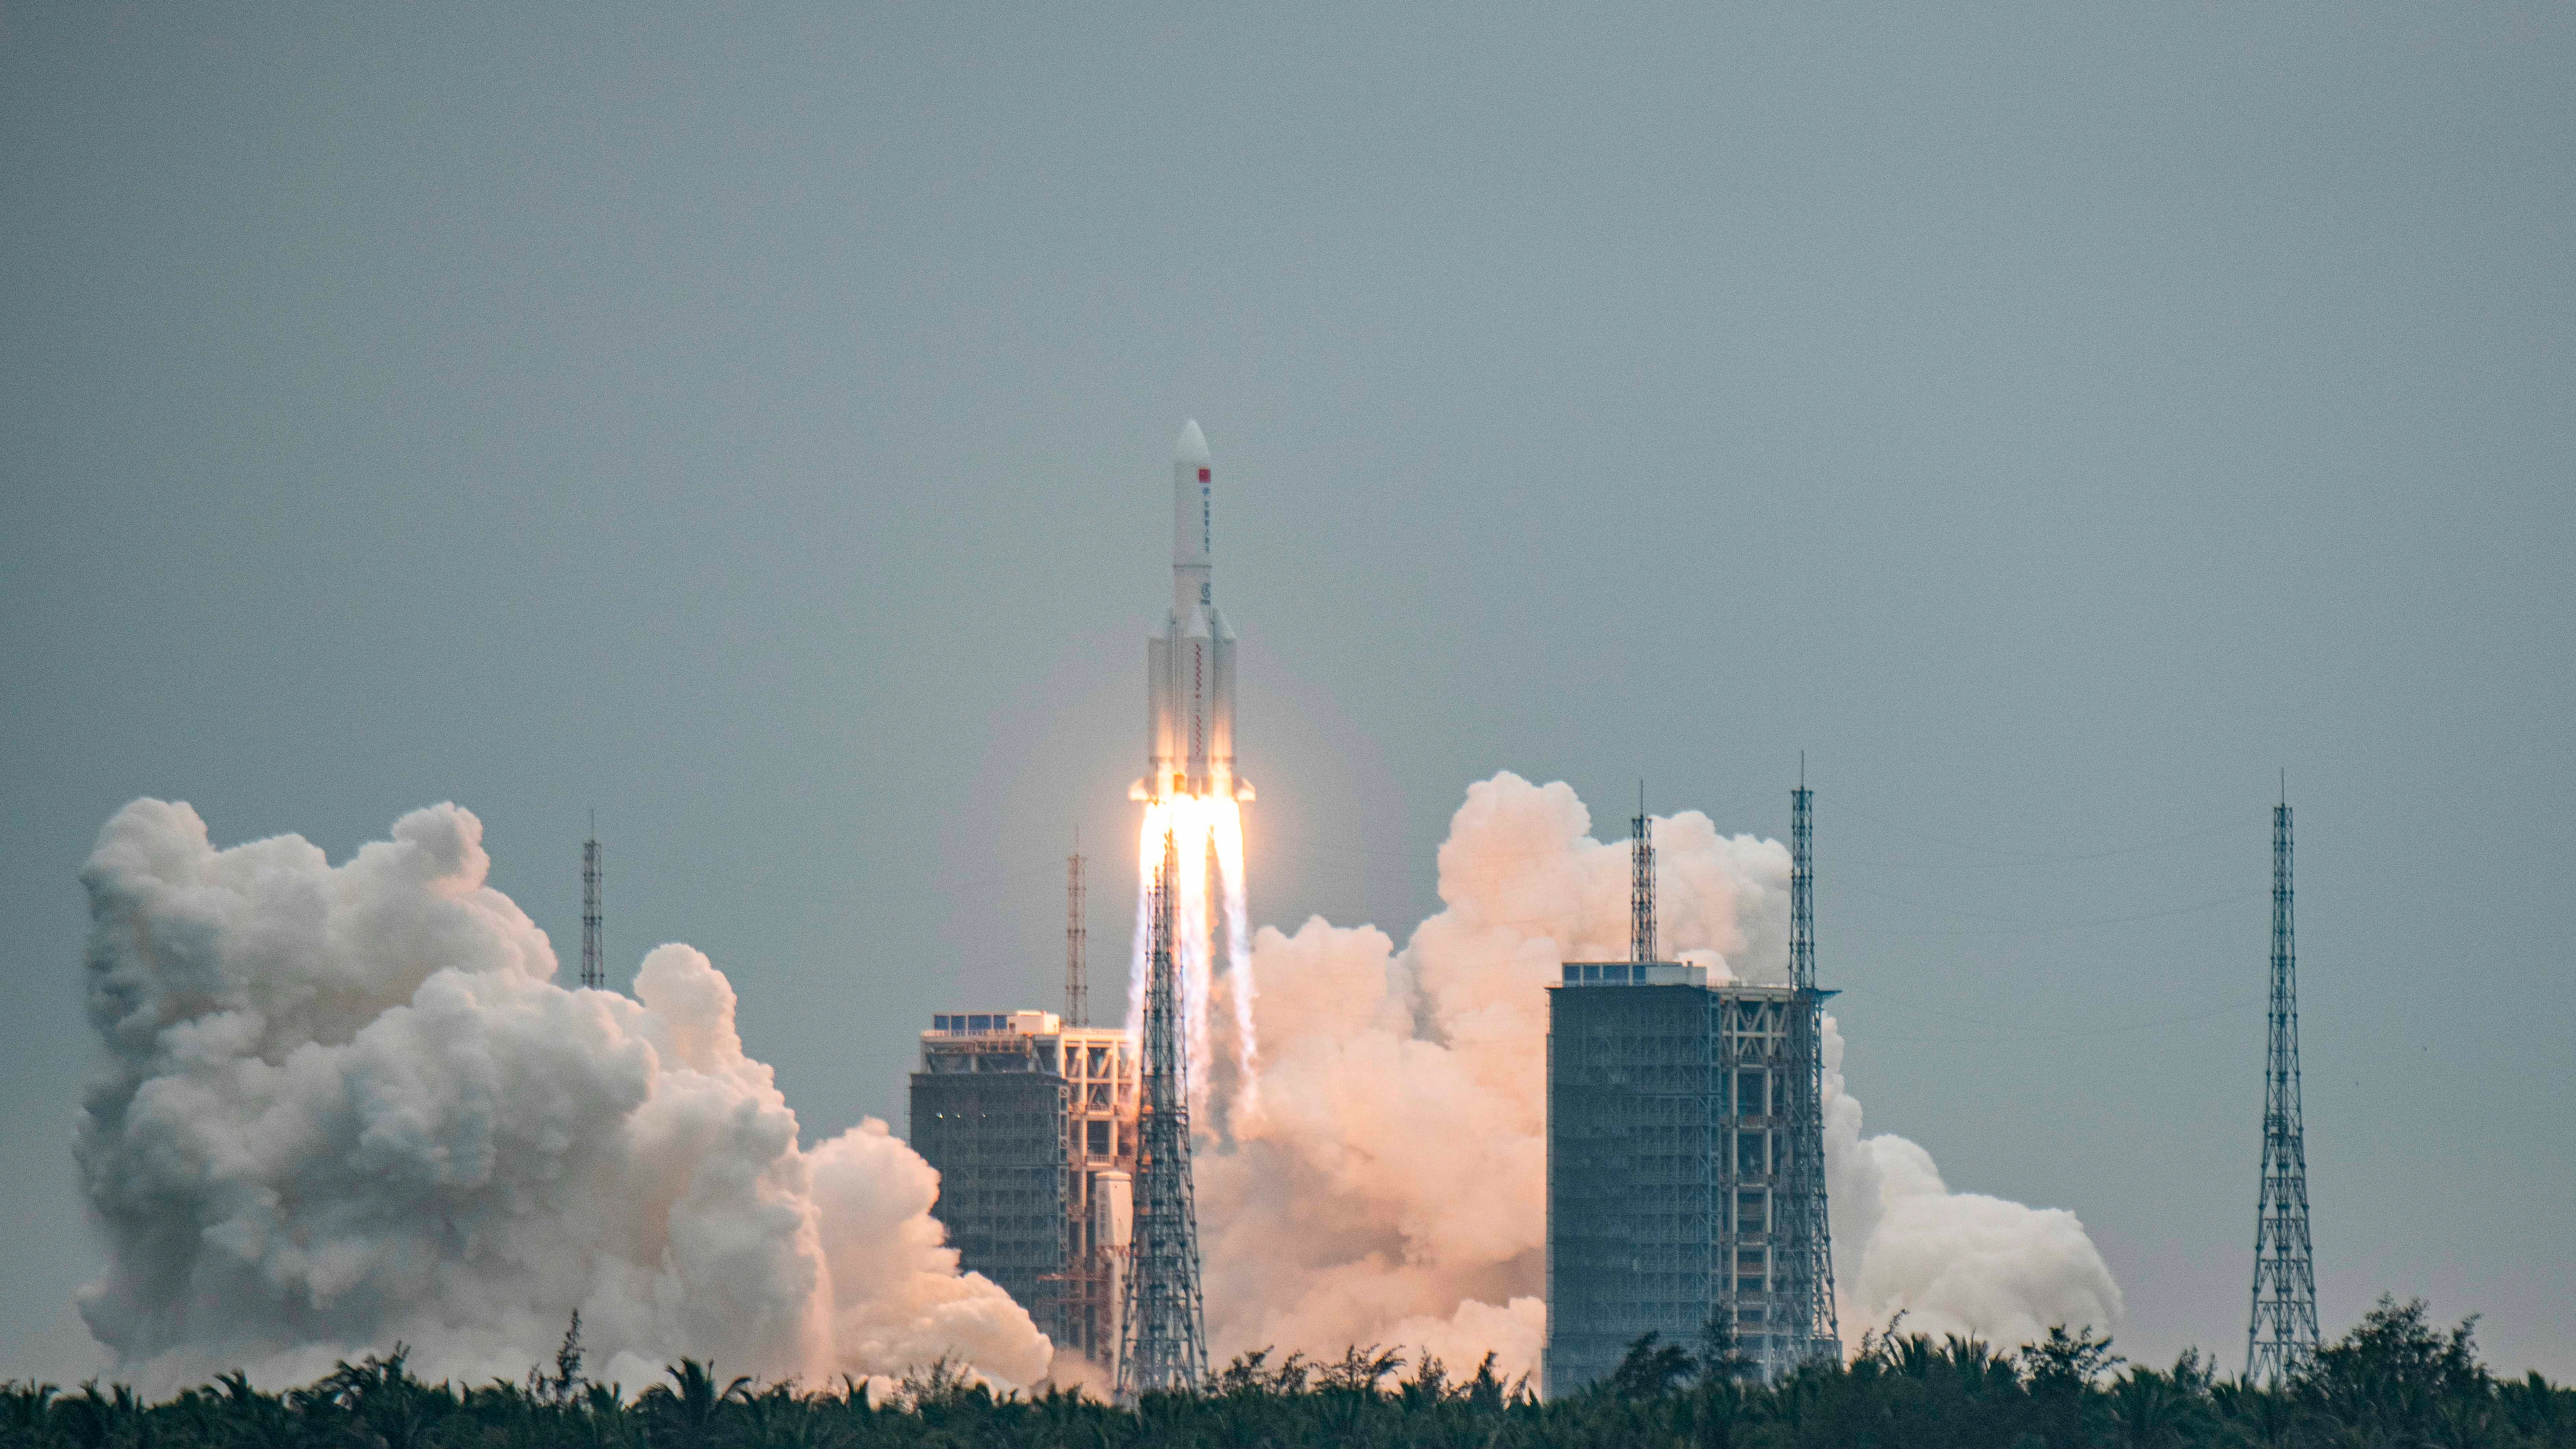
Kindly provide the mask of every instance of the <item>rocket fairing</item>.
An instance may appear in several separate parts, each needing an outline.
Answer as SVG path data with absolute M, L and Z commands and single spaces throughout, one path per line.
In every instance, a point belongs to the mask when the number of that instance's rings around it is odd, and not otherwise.
M 1234 774 L 1235 636 L 1212 596 L 1212 467 L 1204 434 L 1192 419 L 1176 441 L 1173 469 L 1173 602 L 1162 633 L 1147 640 L 1148 772 L 1130 792 L 1136 800 L 1161 801 L 1184 795 L 1251 801 L 1253 788 Z

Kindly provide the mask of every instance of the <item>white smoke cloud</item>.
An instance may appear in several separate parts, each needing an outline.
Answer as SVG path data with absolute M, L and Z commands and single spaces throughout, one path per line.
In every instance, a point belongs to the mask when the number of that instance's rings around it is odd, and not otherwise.
M 2124 1314 L 2121 1291 L 2074 1213 L 1948 1190 L 1928 1151 L 1894 1134 L 1860 1138 L 1861 1105 L 1841 1090 L 1844 1043 L 1829 1016 L 1826 1042 L 1828 1191 L 1836 1245 L 1860 1244 L 1858 1263 L 1837 1267 L 1844 1323 L 1881 1328 L 1902 1311 L 1905 1332 L 1972 1335 L 2007 1346 L 2035 1340 L 2054 1324 L 2115 1329 Z
M 515 1378 L 551 1353 L 571 1312 L 581 1311 L 594 1376 L 639 1388 L 683 1355 L 770 1377 L 892 1374 L 948 1353 L 1011 1385 L 1041 1378 L 1051 1351 L 1024 1311 L 981 1276 L 960 1276 L 929 1211 L 937 1174 L 874 1119 L 808 1150 L 767 1066 L 743 1054 L 729 982 L 694 948 L 666 944 L 644 959 L 633 996 L 559 988 L 549 940 L 487 877 L 479 820 L 452 804 L 415 811 L 341 867 L 292 835 L 218 851 L 189 806 L 142 799 L 111 818 L 83 875 L 92 903 L 87 1000 L 108 1064 L 86 1093 L 75 1152 L 110 1266 L 79 1300 L 89 1329 L 146 1388 L 167 1388 L 241 1365 L 263 1382 L 296 1381 L 403 1339 L 431 1375 Z
M 1628 950 L 1629 848 L 1590 839 L 1590 814 L 1565 783 L 1536 786 L 1508 772 L 1471 787 L 1439 855 L 1441 912 L 1422 923 L 1401 953 L 1384 933 L 1311 919 L 1290 936 L 1264 927 L 1253 946 L 1261 1040 L 1258 1105 L 1235 1113 L 1233 1150 L 1202 1154 L 1198 1164 L 1212 1350 L 1218 1358 L 1265 1344 L 1335 1357 L 1349 1343 L 1401 1345 L 1467 1365 L 1494 1349 L 1506 1374 L 1535 1370 L 1544 1336 L 1545 991 L 1566 959 L 1624 959 Z M 2055 1323 L 2117 1326 L 2120 1291 L 2073 1214 L 1948 1192 L 1924 1150 L 1893 1135 L 1862 1139 L 1860 1105 L 1842 1091 L 1842 1041 L 1828 1018 L 1828 1172 L 1846 1341 L 1906 1310 L 1908 1327 L 2019 1342 Z M 1704 814 L 1688 812 L 1657 822 L 1659 942 L 1665 954 L 1711 967 L 1712 980 L 1786 982 L 1789 855 L 1779 842 L 1719 834 Z

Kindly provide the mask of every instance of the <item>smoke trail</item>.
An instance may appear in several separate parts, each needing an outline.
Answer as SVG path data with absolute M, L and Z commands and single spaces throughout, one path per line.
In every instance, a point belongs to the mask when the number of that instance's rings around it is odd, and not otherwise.
M 1187 1026 L 1190 1080 L 1201 1094 L 1211 1082 L 1213 1051 L 1208 1015 L 1213 983 L 1209 890 L 1210 858 L 1207 802 L 1192 796 L 1175 801 L 1178 830 L 1178 884 L 1175 915 L 1177 964 L 1182 984 L 1182 1009 Z
M 1622 959 L 1627 952 L 1628 846 L 1589 838 L 1590 815 L 1566 784 L 1534 785 L 1506 772 L 1470 788 L 1438 856 L 1442 910 L 1423 922 L 1400 952 L 1385 933 L 1310 919 L 1291 936 L 1265 926 L 1252 948 L 1262 1045 L 1259 1109 L 1235 1114 L 1235 1150 L 1197 1158 L 1212 1350 L 1219 1357 L 1263 1345 L 1336 1357 L 1348 1343 L 1402 1345 L 1468 1363 L 1495 1349 L 1507 1373 L 1534 1369 L 1544 1334 L 1546 992 L 1565 959 Z M 2120 1292 L 2074 1214 L 1949 1191 L 1923 1149 L 1894 1136 L 1862 1138 L 1860 1105 L 1842 1091 L 1843 1041 L 1827 1017 L 1828 1171 L 1846 1340 L 1904 1310 L 1911 1326 L 2017 1343 L 2054 1323 L 2118 1326 Z M 1709 968 L 1712 980 L 1785 984 L 1789 855 L 1777 841 L 1720 835 L 1704 814 L 1688 812 L 1657 822 L 1659 933 L 1669 953 Z
M 666 944 L 644 959 L 633 996 L 558 987 L 550 942 L 508 897 L 489 887 L 479 820 L 452 804 L 416 811 L 340 867 L 292 835 L 218 851 L 188 805 L 139 800 L 110 819 L 82 876 L 92 904 L 86 999 L 106 1060 L 85 1094 L 74 1148 L 109 1263 L 78 1304 L 92 1333 L 147 1390 L 162 1391 L 240 1365 L 264 1382 L 306 1381 L 339 1359 L 407 1342 L 432 1376 L 514 1378 L 547 1355 L 577 1309 L 600 1377 L 642 1387 L 683 1354 L 770 1377 L 892 1374 L 948 1353 L 1007 1383 L 1028 1385 L 1047 1370 L 1050 1348 L 1023 1310 L 981 1276 L 960 1276 L 930 1209 L 937 1174 L 874 1119 L 809 1149 L 767 1066 L 743 1054 L 729 982 L 695 949 Z
M 1233 1006 L 1240 1071 L 1236 1107 L 1249 1112 L 1258 1109 L 1258 1045 L 1254 1007 L 1257 992 L 1253 976 L 1248 923 L 1240 807 L 1235 801 L 1218 801 L 1214 819 L 1216 855 L 1222 879 L 1227 937 L 1227 981 Z

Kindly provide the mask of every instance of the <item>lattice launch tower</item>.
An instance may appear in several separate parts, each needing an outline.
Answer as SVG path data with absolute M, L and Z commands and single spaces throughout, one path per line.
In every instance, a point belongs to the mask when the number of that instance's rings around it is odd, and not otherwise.
M 1161 864 L 1150 887 L 1147 997 L 1142 1015 L 1139 1139 L 1133 1191 L 1134 1215 L 1125 1282 L 1116 1395 L 1131 1404 L 1146 1393 L 1194 1391 L 1206 1377 L 1207 1363 L 1191 1158 L 1187 1048 L 1174 946 L 1175 904 L 1180 866 L 1176 839 L 1167 831 Z

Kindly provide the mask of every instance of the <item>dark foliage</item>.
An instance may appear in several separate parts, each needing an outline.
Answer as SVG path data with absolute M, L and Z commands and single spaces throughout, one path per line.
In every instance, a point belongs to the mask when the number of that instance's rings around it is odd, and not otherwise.
M 2012 1354 L 1957 1336 L 1870 1335 L 1850 1366 L 1819 1365 L 1770 1385 L 1750 1381 L 1732 1342 L 1713 1329 L 1692 1349 L 1641 1338 L 1602 1385 L 1546 1404 L 1495 1374 L 1491 1356 L 1463 1379 L 1434 1357 L 1415 1363 L 1373 1344 L 1326 1364 L 1247 1353 L 1214 1374 L 1199 1394 L 1157 1396 L 1128 1411 L 1060 1391 L 998 1397 L 944 1361 L 915 1372 L 886 1403 L 849 1381 L 825 1391 L 720 1377 L 713 1366 L 686 1359 L 638 1396 L 584 1380 L 577 1324 L 551 1366 L 532 1369 L 526 1384 L 428 1385 L 410 1373 L 402 1346 L 280 1395 L 260 1392 L 238 1373 L 153 1405 L 121 1386 L 0 1384 L 0 1445 L 130 1449 L 273 1446 L 283 1449 L 459 1449 L 475 1446 L 845 1447 L 855 1449 L 1283 1449 L 1316 1444 L 1351 1449 L 1826 1449 L 2147 1449 L 2401 1449 L 2576 1449 L 2576 1392 L 2531 1376 L 2500 1381 L 2478 1361 L 2471 1322 L 2446 1331 L 2428 1324 L 2422 1304 L 2385 1301 L 2294 1382 L 2277 1389 L 2217 1378 L 2195 1352 L 2164 1369 L 2125 1365 L 2105 1339 L 2059 1331 Z

